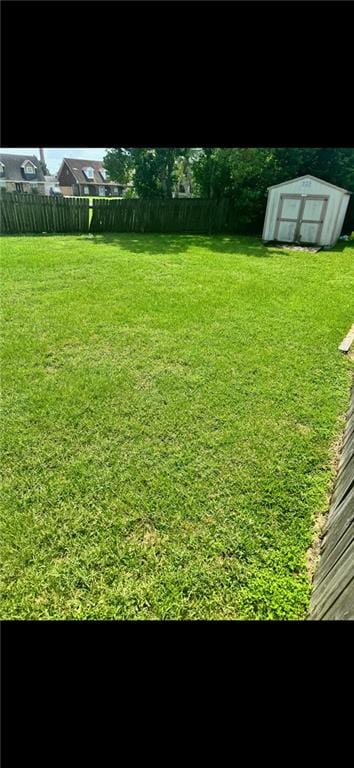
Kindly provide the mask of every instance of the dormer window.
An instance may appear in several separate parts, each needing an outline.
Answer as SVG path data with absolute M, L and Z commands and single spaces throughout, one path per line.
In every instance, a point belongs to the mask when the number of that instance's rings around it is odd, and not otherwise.
M 109 180 L 109 176 L 108 171 L 104 168 L 103 167 L 100 171 L 100 173 L 104 181 L 108 181 Z
M 91 167 L 87 167 L 82 169 L 87 179 L 92 180 L 94 180 L 94 169 Z
M 21 166 L 23 170 L 26 175 L 35 175 L 36 171 L 36 168 L 34 164 L 30 161 L 25 161 Z

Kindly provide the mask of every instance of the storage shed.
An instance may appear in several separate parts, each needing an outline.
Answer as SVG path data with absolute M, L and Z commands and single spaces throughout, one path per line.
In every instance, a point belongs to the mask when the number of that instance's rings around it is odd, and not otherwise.
M 262 238 L 263 242 L 277 241 L 291 243 L 313 244 L 327 248 L 333 246 L 340 236 L 351 193 L 347 190 L 310 175 L 305 175 L 268 188 L 268 199 Z

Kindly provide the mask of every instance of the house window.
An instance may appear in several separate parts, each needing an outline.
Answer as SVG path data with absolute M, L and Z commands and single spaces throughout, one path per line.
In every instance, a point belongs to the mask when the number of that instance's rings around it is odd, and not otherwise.
M 179 187 L 179 192 L 181 193 L 185 193 L 185 186 L 182 184 L 180 184 Z
M 29 175 L 34 175 L 36 170 L 34 166 L 30 164 L 26 164 L 24 168 L 25 173 Z
M 100 196 L 104 197 L 105 195 L 105 187 L 101 186 L 99 186 L 99 196 Z
M 86 176 L 89 180 L 93 180 L 94 178 L 94 169 L 91 167 L 86 167 L 88 168 L 84 168 L 83 170 Z
M 0 178 L 4 176 L 5 171 L 5 167 L 3 163 L 1 161 L 0 164 Z
M 84 193 L 85 195 L 89 195 L 89 188 L 88 186 L 84 186 Z
M 113 187 L 113 194 L 118 196 L 118 187 Z
M 110 180 L 109 179 L 109 175 L 107 170 L 103 168 L 100 171 L 100 173 L 104 181 Z
M 23 184 L 21 183 L 16 183 L 15 186 L 15 191 L 18 193 L 22 193 L 23 191 Z

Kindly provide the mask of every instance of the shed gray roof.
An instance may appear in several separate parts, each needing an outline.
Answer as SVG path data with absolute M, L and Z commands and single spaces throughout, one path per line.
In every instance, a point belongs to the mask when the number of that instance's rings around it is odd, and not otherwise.
M 290 183 L 303 179 L 311 179 L 318 182 L 346 193 L 351 194 L 348 190 L 338 186 L 319 178 L 309 174 L 306 174 L 301 176 L 286 180 L 280 183 L 274 185 L 268 186 L 267 190 L 283 186 Z
M 26 161 L 31 161 L 37 168 L 36 178 L 32 180 L 35 182 L 44 182 L 44 175 L 40 166 L 40 162 L 36 156 L 31 156 L 15 154 L 0 153 L 0 160 L 4 166 L 4 174 L 3 179 L 15 181 L 24 181 L 24 177 L 21 166 Z

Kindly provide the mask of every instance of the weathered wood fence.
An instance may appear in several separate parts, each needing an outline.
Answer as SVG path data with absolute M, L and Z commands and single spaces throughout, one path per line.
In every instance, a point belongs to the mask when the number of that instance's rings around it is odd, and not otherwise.
M 11 194 L 0 197 L 0 231 L 5 234 L 68 232 L 67 233 L 81 232 L 89 232 L 89 201 L 85 199 L 63 198 L 57 198 L 48 196 L 23 194 Z
M 89 231 L 94 233 L 115 232 L 216 234 L 217 233 L 237 233 L 237 218 L 235 214 L 233 201 L 227 199 L 215 200 L 192 198 L 188 199 L 154 200 L 129 199 L 125 200 L 94 199 L 90 206 L 88 199 L 60 198 L 22 194 L 9 194 L 1 196 L 0 209 L 0 229 L 3 234 L 32 233 L 79 232 L 84 233 Z M 91 222 L 89 218 L 90 208 L 92 212 Z
M 225 199 L 216 201 L 207 199 L 189 198 L 190 199 L 150 200 L 131 199 L 125 200 L 93 200 L 93 213 L 90 228 L 91 232 L 125 232 L 158 233 L 192 233 L 208 234 L 237 231 L 232 201 Z
M 354 619 L 354 387 L 344 437 L 343 445 L 336 482 L 328 518 L 326 533 L 322 543 L 320 563 L 314 579 L 309 619 L 315 620 Z

